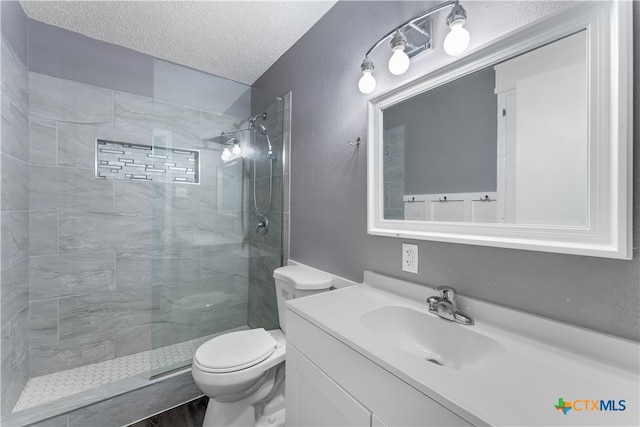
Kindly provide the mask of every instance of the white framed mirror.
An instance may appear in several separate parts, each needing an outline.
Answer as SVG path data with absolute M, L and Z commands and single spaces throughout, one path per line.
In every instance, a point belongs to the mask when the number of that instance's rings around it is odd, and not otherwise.
M 632 2 L 579 2 L 527 26 L 411 82 L 368 100 L 368 234 L 624 259 L 632 259 L 632 35 Z

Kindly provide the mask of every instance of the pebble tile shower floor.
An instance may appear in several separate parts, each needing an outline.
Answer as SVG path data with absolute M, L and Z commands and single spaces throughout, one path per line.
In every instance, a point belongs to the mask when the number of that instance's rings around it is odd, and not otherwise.
M 216 335 L 211 335 L 192 340 L 148 351 L 138 353 L 72 369 L 32 378 L 27 383 L 13 410 L 15 412 L 46 403 L 126 378 L 154 371 L 177 364 L 186 360 L 190 361 L 197 348 L 204 342 Z

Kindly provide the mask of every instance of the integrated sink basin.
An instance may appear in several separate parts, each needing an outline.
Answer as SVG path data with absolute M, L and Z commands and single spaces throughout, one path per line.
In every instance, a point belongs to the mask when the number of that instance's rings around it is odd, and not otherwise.
M 495 361 L 504 354 L 505 349 L 498 341 L 474 331 L 472 326 L 465 326 L 451 322 L 430 314 L 421 312 L 402 306 L 386 306 L 364 313 L 361 317 L 361 324 L 382 341 L 396 348 L 430 363 L 453 369 L 468 369 L 479 368 Z

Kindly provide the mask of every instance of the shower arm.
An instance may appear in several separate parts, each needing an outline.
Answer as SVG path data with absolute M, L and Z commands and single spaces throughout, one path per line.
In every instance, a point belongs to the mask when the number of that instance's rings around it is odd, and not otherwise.
M 241 132 L 248 131 L 252 129 L 251 127 L 248 128 L 236 129 L 222 132 L 222 136 L 224 136 L 235 133 Z

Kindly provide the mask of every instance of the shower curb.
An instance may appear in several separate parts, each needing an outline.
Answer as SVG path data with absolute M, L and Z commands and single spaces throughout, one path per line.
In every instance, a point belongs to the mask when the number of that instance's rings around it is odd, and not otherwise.
M 2 418 L 0 424 L 5 427 L 17 427 L 38 426 L 44 423 L 48 425 L 55 420 L 68 427 L 89 427 L 126 426 L 204 396 L 193 382 L 190 366 L 175 373 L 153 380 L 138 377 L 126 379 L 85 392 L 74 395 L 30 409 L 12 414 Z

